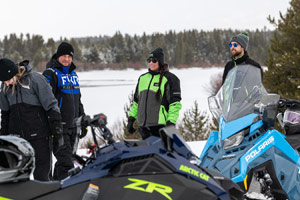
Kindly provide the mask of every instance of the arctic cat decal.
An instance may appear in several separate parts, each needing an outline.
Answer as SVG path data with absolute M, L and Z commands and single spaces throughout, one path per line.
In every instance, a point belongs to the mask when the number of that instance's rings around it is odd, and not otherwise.
M 124 186 L 124 188 L 133 189 L 133 190 L 137 190 L 149 193 L 153 193 L 153 191 L 155 191 L 159 193 L 165 197 L 170 200 L 172 200 L 172 198 L 167 194 L 172 193 L 173 189 L 171 187 L 156 183 L 143 180 L 138 179 L 128 178 L 128 180 L 133 182 L 135 182 L 128 185 Z M 147 186 L 146 188 L 142 187 L 140 187 L 144 185 L 148 185 Z
M 199 177 L 204 180 L 207 181 L 208 181 L 210 177 L 207 175 L 196 170 L 192 168 L 190 168 L 184 165 L 181 165 L 179 169 L 180 170 L 184 172 L 188 173 L 197 177 Z

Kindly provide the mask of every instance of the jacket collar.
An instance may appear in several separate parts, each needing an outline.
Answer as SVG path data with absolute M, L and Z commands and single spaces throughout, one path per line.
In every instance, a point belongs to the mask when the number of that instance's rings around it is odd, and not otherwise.
M 153 71 L 149 68 L 148 67 L 148 71 L 151 75 L 155 75 L 160 74 L 160 71 L 159 70 Z M 164 69 L 164 73 L 169 71 L 169 67 L 167 67 Z
M 160 74 L 160 71 L 159 70 L 153 71 L 149 68 L 148 67 L 148 71 L 151 75 L 155 75 Z
M 232 59 L 236 64 L 240 64 L 246 61 L 249 57 L 247 51 L 245 51 L 243 56 L 237 59 L 236 60 L 233 56 Z

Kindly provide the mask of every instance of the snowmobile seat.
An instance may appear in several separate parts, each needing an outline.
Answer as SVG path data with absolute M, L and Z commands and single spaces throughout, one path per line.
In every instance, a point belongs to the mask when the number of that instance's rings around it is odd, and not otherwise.
M 32 180 L 28 181 L 16 182 L 1 183 L 0 186 L 1 196 L 4 197 L 11 199 L 20 199 L 24 200 L 28 199 L 32 199 L 40 196 L 60 189 L 61 188 L 61 184 L 59 181 L 43 182 Z
M 299 154 L 300 152 L 300 134 L 295 134 L 291 135 L 286 135 L 286 138 L 285 138 L 288 143 L 296 150 L 297 150 Z

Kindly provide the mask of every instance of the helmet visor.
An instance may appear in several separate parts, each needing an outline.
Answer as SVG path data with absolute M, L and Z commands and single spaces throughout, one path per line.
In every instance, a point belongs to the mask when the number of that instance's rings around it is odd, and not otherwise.
M 300 113 L 295 112 L 291 111 L 285 111 L 284 114 L 283 122 L 286 123 L 296 124 L 300 123 Z

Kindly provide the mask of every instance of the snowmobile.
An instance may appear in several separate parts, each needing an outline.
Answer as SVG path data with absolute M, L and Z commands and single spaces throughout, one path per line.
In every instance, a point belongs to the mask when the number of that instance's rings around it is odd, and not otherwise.
M 40 200 L 67 199 L 74 200 L 78 199 L 82 200 L 93 199 L 160 199 L 166 200 L 179 199 L 193 199 L 218 200 L 241 199 L 243 195 L 243 191 L 234 182 L 218 173 L 207 169 L 203 169 L 197 166 L 199 159 L 191 151 L 183 139 L 178 135 L 177 130 L 173 127 L 166 127 L 161 130 L 161 138 L 153 136 L 141 141 L 133 141 L 115 142 L 110 131 L 106 126 L 107 120 L 105 115 L 101 114 L 95 116 L 89 122 L 95 144 L 91 149 L 92 151 L 91 156 L 86 159 L 81 159 L 82 168 L 78 167 L 70 171 L 70 176 L 61 181 L 41 182 L 28 179 L 34 168 L 34 151 L 28 142 L 20 138 L 12 136 L 0 136 L 0 199 L 5 200 L 12 199 L 17 200 L 36 199 Z M 100 138 L 106 142 L 104 145 L 97 144 Z
M 300 158 L 297 149 L 300 145 L 295 149 L 287 140 L 286 135 L 273 128 L 274 126 L 278 107 L 288 107 L 296 103 L 288 101 L 283 101 L 278 94 L 271 94 L 267 92 L 262 83 L 260 69 L 249 65 L 239 65 L 230 70 L 226 78 L 224 83 L 216 95 L 208 98 L 209 107 L 212 114 L 219 124 L 219 130 L 211 132 L 206 144 L 200 156 L 201 161 L 200 166 L 218 172 L 234 181 L 243 189 L 246 194 L 246 198 L 252 199 L 249 194 L 257 193 L 262 195 L 268 199 L 300 199 Z M 299 116 L 298 125 L 300 125 L 300 118 Z

